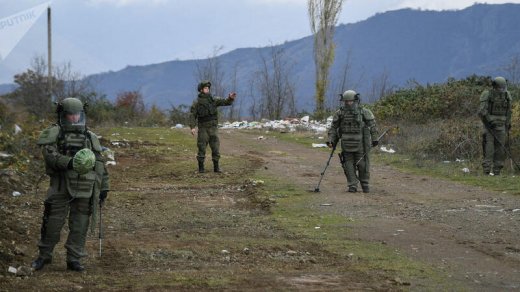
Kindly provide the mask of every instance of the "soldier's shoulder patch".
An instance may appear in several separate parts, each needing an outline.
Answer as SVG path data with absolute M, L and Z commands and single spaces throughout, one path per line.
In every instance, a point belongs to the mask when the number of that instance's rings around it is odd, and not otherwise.
M 480 101 L 484 101 L 488 100 L 490 94 L 489 90 L 485 90 L 485 92 L 484 90 L 480 96 Z
M 371 110 L 370 110 L 366 108 L 362 108 L 362 110 L 363 116 L 365 120 L 374 120 L 375 118 Z
M 60 127 L 56 125 L 54 125 L 42 131 L 37 142 L 38 145 L 46 145 L 56 143 L 60 131 Z
M 90 131 L 88 131 L 92 144 L 93 151 L 94 150 L 100 152 L 102 151 L 102 149 L 98 136 L 94 133 Z

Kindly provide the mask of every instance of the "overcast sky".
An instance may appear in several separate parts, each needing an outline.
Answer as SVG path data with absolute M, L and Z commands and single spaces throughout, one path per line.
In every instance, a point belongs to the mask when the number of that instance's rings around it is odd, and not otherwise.
M 122 69 L 128 65 L 141 65 L 163 62 L 178 59 L 182 60 L 207 57 L 218 47 L 223 47 L 222 53 L 238 48 L 247 47 L 259 47 L 301 38 L 310 34 L 305 0 L 54 0 L 51 4 L 53 19 L 53 60 L 58 64 L 70 61 L 74 71 L 86 74 Z M 344 4 L 339 23 L 349 23 L 361 21 L 377 13 L 404 8 L 416 8 L 434 10 L 461 9 L 473 4 L 475 0 L 347 0 Z M 0 61 L 0 83 L 12 82 L 12 77 L 15 73 L 22 72 L 30 66 L 30 61 L 36 56 L 47 56 L 46 33 L 46 17 L 44 13 L 6 58 Z M 50 0 L 0 0 L 0 19 L 6 18 L 23 10 L 31 8 Z M 489 0 L 485 3 L 520 3 L 520 0 L 510 1 Z

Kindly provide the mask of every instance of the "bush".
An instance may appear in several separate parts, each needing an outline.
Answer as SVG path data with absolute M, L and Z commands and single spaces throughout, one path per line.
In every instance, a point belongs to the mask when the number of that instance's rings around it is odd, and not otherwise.
M 477 116 L 480 94 L 485 90 L 491 88 L 492 77 L 471 76 L 462 80 L 449 79 L 446 83 L 423 86 L 417 85 L 412 88 L 401 89 L 373 104 L 371 108 L 380 124 L 393 125 L 399 126 L 400 130 L 398 135 L 391 135 L 391 141 L 397 149 L 417 159 L 453 160 L 457 159 L 474 160 L 480 159 L 482 155 L 482 126 L 480 120 Z M 520 112 L 518 95 L 520 92 L 518 86 L 510 86 L 509 90 L 513 97 L 512 126 L 510 145 L 515 145 L 511 149 L 514 158 L 520 156 L 520 146 L 516 146 L 520 140 Z

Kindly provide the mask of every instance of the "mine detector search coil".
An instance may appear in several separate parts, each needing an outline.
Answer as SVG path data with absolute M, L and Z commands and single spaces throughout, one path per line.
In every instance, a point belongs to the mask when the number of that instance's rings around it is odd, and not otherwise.
M 319 181 L 318 184 L 314 190 L 314 192 L 320 192 L 320 185 L 323 178 L 326 170 L 328 167 L 333 156 L 333 155 L 338 143 L 334 143 L 334 144 L 329 157 L 328 159 L 325 167 L 321 173 L 321 176 Z

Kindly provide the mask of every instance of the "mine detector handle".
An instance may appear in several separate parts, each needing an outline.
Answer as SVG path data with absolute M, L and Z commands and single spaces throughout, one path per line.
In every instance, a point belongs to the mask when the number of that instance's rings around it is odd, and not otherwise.
M 377 138 L 376 142 L 377 141 L 381 141 L 379 140 L 381 139 L 392 129 L 396 127 L 391 127 L 387 129 Z M 361 158 L 356 162 L 356 166 L 357 165 L 361 162 L 360 161 L 364 159 L 367 154 L 367 152 L 365 152 Z
M 101 258 L 102 254 L 102 242 L 103 238 L 102 213 L 103 205 L 100 201 L 99 208 L 99 255 Z
M 330 154 L 325 167 L 321 173 L 321 176 L 317 186 L 316 187 L 314 191 L 315 192 L 320 192 L 320 190 L 319 188 L 322 180 L 324 176 L 325 172 L 329 165 L 334 153 L 338 143 L 337 141 L 336 143 L 334 143 Z

